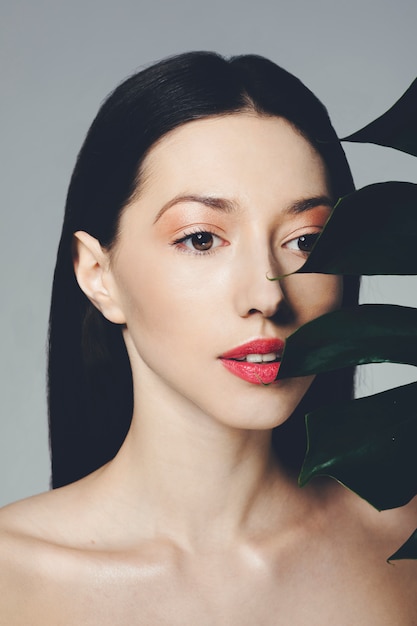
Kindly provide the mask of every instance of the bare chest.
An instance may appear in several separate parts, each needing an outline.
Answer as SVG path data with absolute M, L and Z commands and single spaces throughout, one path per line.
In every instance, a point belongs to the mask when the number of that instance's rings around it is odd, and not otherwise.
M 415 626 L 417 622 L 417 564 L 398 563 L 395 567 L 382 562 L 378 568 L 371 562 L 338 563 L 323 556 L 322 562 L 314 562 L 306 558 L 303 563 L 283 560 L 272 567 L 259 563 L 245 569 L 225 560 L 221 564 L 203 559 L 199 562 L 177 564 L 173 567 L 150 562 L 146 564 L 93 562 L 74 580 L 69 571 L 42 585 L 29 598 L 10 626 L 30 623 L 35 626 L 51 623 L 63 626 L 78 624 L 86 625 L 181 626 L 185 624 L 197 624 L 201 626 L 261 626 L 352 626 Z

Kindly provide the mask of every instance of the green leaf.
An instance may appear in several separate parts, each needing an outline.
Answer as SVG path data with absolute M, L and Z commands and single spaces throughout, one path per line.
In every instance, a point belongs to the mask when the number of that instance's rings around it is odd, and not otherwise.
M 314 476 L 327 475 L 336 479 L 380 510 L 404 506 L 417 492 L 417 456 L 414 451 L 417 438 L 417 382 L 372 396 L 352 401 L 343 405 L 336 405 L 325 407 L 307 415 L 308 449 L 299 479 L 300 485 L 304 484 Z
M 278 377 L 279 379 L 297 376 L 302 376 L 334 370 L 359 364 L 385 362 L 403 363 L 417 366 L 417 309 L 395 305 L 375 304 L 366 304 L 332 312 L 315 319 L 304 325 L 287 338 Z
M 417 528 L 406 542 L 390 557 L 389 557 L 388 561 L 394 560 L 407 559 L 417 559 Z
M 307 416 L 308 450 L 299 479 L 301 484 L 320 474 L 332 476 L 380 509 L 392 508 L 404 505 L 417 493 L 417 456 L 414 451 L 417 438 L 417 383 L 340 405 L 323 407 Z M 417 256 L 414 249 L 417 232 L 417 186 L 411 183 L 389 182 L 366 187 L 340 200 L 300 273 L 308 272 L 349 275 L 417 275 Z M 307 375 L 370 362 L 396 362 L 417 365 L 417 309 L 387 305 L 363 305 L 352 309 L 333 312 L 315 320 L 302 327 L 287 340 L 278 378 Z M 417 156 L 417 79 L 393 107 L 375 121 L 343 140 L 354 142 L 369 142 L 394 148 Z M 417 558 L 417 531 L 390 559 Z
M 417 156 L 417 79 L 415 79 L 408 89 L 403 95 L 387 112 L 360 130 L 342 139 L 344 141 L 367 143 L 367 142 L 389 147 Z
M 371 185 L 346 196 L 338 202 L 322 233 L 308 258 L 298 273 L 309 273 L 313 272 L 332 274 L 370 275 L 380 274 L 391 275 L 417 275 L 417 255 L 415 251 L 417 232 L 417 184 L 402 182 L 387 182 Z

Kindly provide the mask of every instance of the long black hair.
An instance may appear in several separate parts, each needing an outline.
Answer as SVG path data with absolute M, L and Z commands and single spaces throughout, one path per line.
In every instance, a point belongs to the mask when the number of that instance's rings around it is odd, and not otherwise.
M 192 120 L 250 110 L 260 114 L 284 117 L 299 129 L 321 155 L 327 167 L 334 197 L 339 197 L 353 191 L 353 180 L 343 152 L 326 110 L 314 94 L 292 75 L 263 57 L 248 55 L 225 59 L 215 53 L 193 52 L 166 59 L 128 78 L 104 102 L 89 131 L 79 154 L 69 187 L 64 221 L 54 276 L 49 329 L 49 416 L 53 487 L 58 487 L 85 476 L 114 457 L 126 436 L 132 416 L 133 398 L 131 370 L 120 327 L 106 320 L 94 307 L 80 289 L 75 278 L 72 260 L 72 238 L 75 231 L 83 229 L 99 240 L 102 246 L 110 248 L 116 239 L 120 214 L 140 185 L 140 172 L 143 159 L 155 142 L 171 130 Z M 318 403 L 352 396 L 353 371 L 344 371 L 318 376 L 293 416 L 274 433 L 273 442 L 278 454 L 290 464 L 299 464 L 305 449 L 303 414 Z M 344 280 L 344 305 L 357 302 L 358 280 L 347 276 Z

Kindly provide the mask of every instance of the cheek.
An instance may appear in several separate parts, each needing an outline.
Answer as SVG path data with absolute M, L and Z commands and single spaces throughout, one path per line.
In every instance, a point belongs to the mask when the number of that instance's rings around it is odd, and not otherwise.
M 224 301 L 225 293 L 224 277 L 211 269 L 208 273 L 206 265 L 197 259 L 187 259 L 186 253 L 178 253 L 178 257 L 164 254 L 156 255 L 146 249 L 141 251 L 141 262 L 131 260 L 136 257 L 126 254 L 120 255 L 118 271 L 116 278 L 129 332 L 135 334 L 143 333 L 157 341 L 171 342 L 180 335 L 190 337 L 198 332 L 205 319 L 210 319 L 219 309 L 220 301 Z
M 122 286 L 123 294 L 123 308 L 126 319 L 126 326 L 131 333 L 142 332 L 148 336 L 151 334 L 155 335 L 159 333 L 161 329 L 169 327 L 172 322 L 172 314 L 175 307 L 169 282 L 165 283 L 161 283 L 160 278 L 151 271 L 145 271 L 141 270 L 130 276 L 125 276 Z
M 287 293 L 287 297 L 296 316 L 298 324 L 302 324 L 326 313 L 340 308 L 342 302 L 343 292 L 343 279 L 339 276 L 316 274 L 294 274 L 288 280 L 292 282 L 288 284 Z

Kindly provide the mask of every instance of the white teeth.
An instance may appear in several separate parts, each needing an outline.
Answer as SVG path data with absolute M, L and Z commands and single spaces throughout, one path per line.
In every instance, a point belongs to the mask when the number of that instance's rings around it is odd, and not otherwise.
M 248 354 L 246 357 L 246 361 L 250 363 L 262 363 L 263 359 L 262 360 L 262 355 L 258 354 Z
M 266 354 L 248 354 L 246 357 L 237 359 L 235 360 L 241 361 L 245 361 L 250 363 L 254 363 L 271 362 L 276 360 L 279 359 L 279 355 L 276 353 L 270 353 Z

